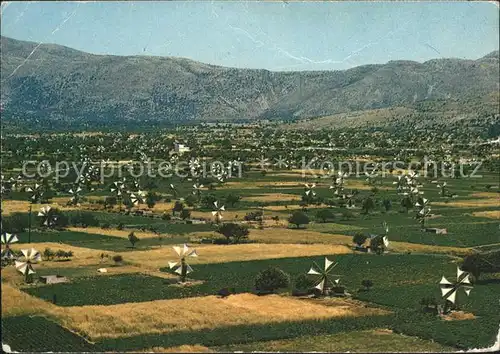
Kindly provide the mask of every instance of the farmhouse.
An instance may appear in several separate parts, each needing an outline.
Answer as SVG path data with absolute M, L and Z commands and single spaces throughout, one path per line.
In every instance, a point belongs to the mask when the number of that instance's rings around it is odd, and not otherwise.
M 46 276 L 41 276 L 39 277 L 41 282 L 45 284 L 51 284 L 64 283 L 69 282 L 68 278 L 58 275 L 50 275 Z

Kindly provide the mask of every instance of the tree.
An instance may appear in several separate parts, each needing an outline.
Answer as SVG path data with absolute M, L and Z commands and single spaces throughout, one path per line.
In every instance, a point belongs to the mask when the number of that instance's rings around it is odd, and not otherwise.
M 412 202 L 409 196 L 405 196 L 401 201 L 401 205 L 406 211 L 407 214 L 410 208 L 411 209 L 413 206 Z
M 315 284 L 313 279 L 306 274 L 305 273 L 301 273 L 295 278 L 294 283 L 294 287 L 296 291 L 302 292 L 307 291 L 307 292 L 311 291 L 314 287 Z
M 472 274 L 476 280 L 479 278 L 482 273 L 493 273 L 500 272 L 500 250 L 494 250 L 488 252 L 480 253 L 476 253 L 465 256 L 463 260 L 460 268 Z
M 373 282 L 370 280 L 366 279 L 361 282 L 362 286 L 364 287 L 366 291 L 369 291 L 372 286 L 373 286 Z
M 180 216 L 182 220 L 185 220 L 190 218 L 191 216 L 191 211 L 187 209 L 182 209 L 181 213 L 180 211 Z
M 224 223 L 218 227 L 217 232 L 221 234 L 226 237 L 228 243 L 238 243 L 245 239 L 248 239 L 249 231 L 247 226 L 234 223 Z
M 210 194 L 205 194 L 202 198 L 201 202 L 204 208 L 212 209 L 214 206 L 214 202 L 217 201 L 217 197 L 213 194 L 209 193 Z
M 384 253 L 385 249 L 385 247 L 382 236 L 376 236 L 370 239 L 370 250 L 375 253 L 380 255 L 380 254 Z
M 198 198 L 194 195 L 191 194 L 187 196 L 184 201 L 185 201 L 186 205 L 190 207 L 194 207 L 196 204 L 198 200 Z
M 154 208 L 154 207 L 156 203 L 160 198 L 157 194 L 153 192 L 149 192 L 146 197 L 146 200 L 145 200 L 148 207 L 150 209 Z
M 258 274 L 255 280 L 255 289 L 261 292 L 270 293 L 283 288 L 287 288 L 290 283 L 290 276 L 280 269 L 276 267 L 270 267 L 258 273 Z
M 135 245 L 140 239 L 136 236 L 134 232 L 130 232 L 132 233 L 129 233 L 128 238 L 129 241 L 132 245 L 132 247 L 135 247 Z
M 357 244 L 360 248 L 366 242 L 367 236 L 362 233 L 357 232 L 353 237 L 353 243 Z
M 176 201 L 172 210 L 172 214 L 175 215 L 176 212 L 180 212 L 179 213 L 184 209 L 184 206 L 182 202 L 178 201 Z
M 367 214 L 372 210 L 376 207 L 375 206 L 373 199 L 370 197 L 368 197 L 363 200 L 362 207 L 363 213 Z
M 316 214 L 316 219 L 321 220 L 321 222 L 325 223 L 328 220 L 334 219 L 335 215 L 334 214 L 331 210 L 327 209 L 320 209 Z
M 300 226 L 301 225 L 305 225 L 309 224 L 310 221 L 309 218 L 304 212 L 300 211 L 296 211 L 289 217 L 288 222 L 291 224 L 296 225 L 297 230 Z
M 384 207 L 386 212 L 387 212 L 391 209 L 392 205 L 392 204 L 391 200 L 387 199 L 384 199 L 382 203 Z
M 232 194 L 228 194 L 225 199 L 227 204 L 228 204 L 232 207 L 241 200 L 241 197 L 237 195 L 230 193 Z
M 53 259 L 55 255 L 55 252 L 50 249 L 48 247 L 44 249 L 43 255 L 47 261 L 49 261 Z

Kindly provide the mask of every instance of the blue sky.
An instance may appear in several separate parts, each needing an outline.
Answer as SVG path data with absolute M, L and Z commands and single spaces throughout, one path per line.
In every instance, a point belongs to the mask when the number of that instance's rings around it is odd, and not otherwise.
M 141 2 L 2 2 L 1 31 L 4 36 L 37 42 L 54 43 L 97 54 L 178 56 L 213 64 L 235 67 L 262 68 L 272 70 L 338 70 L 371 63 L 384 63 L 390 60 L 409 60 L 422 61 L 442 57 L 476 59 L 499 48 L 499 8 L 492 2 L 353 2 L 349 3 L 331 2 L 255 2 L 251 1 L 231 2 L 207 1 Z

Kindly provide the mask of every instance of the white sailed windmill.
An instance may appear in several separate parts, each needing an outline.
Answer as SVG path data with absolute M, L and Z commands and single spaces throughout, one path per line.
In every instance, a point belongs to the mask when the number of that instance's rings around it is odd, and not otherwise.
M 187 274 L 191 273 L 193 270 L 186 261 L 186 257 L 199 257 L 195 249 L 191 249 L 184 243 L 183 247 L 173 246 L 174 251 L 176 252 L 179 257 L 179 261 L 173 262 L 168 263 L 170 269 L 176 269 L 173 271 L 181 276 L 181 282 L 185 282 Z
M 193 186 L 193 195 L 195 195 L 200 199 L 201 194 L 201 190 L 204 186 L 202 184 L 196 183 Z
M 27 282 L 29 275 L 36 273 L 33 268 L 33 264 L 40 262 L 42 258 L 39 252 L 33 248 L 29 249 L 25 249 L 21 250 L 25 260 L 19 261 L 15 260 L 15 266 L 18 271 L 25 275 Z
M 176 187 L 172 184 L 170 184 L 169 187 L 170 190 L 172 191 L 174 199 L 175 198 L 177 198 L 178 193 Z
M 78 185 L 73 188 L 70 189 L 69 192 L 71 196 L 70 202 L 74 205 L 79 205 L 80 199 L 80 193 L 82 190 L 82 188 Z
M 42 187 L 40 184 L 36 183 L 33 187 L 26 187 L 25 191 L 31 193 L 30 199 L 31 203 L 35 203 L 39 201 L 41 198 L 43 194 Z
M 328 278 L 334 274 L 330 274 L 333 268 L 337 266 L 338 263 L 331 262 L 326 256 L 325 258 L 325 263 L 323 268 L 319 266 L 316 262 L 314 262 L 307 274 L 310 275 L 318 275 L 319 277 L 317 281 L 316 289 L 320 290 L 324 296 L 328 287 L 332 281 Z M 333 282 L 334 284 L 338 284 L 340 280 L 336 278 Z M 338 274 L 334 276 L 339 276 Z
M 314 187 L 315 189 L 316 185 L 315 183 L 309 184 L 307 183 L 303 186 L 305 186 L 305 195 L 309 197 L 313 197 L 317 195 L 316 194 L 314 191 Z
M 125 188 L 125 186 L 123 182 L 119 181 L 115 181 L 111 187 L 111 192 L 115 193 L 117 197 L 121 197 Z
M 130 201 L 136 206 L 144 202 L 144 198 L 146 197 L 146 193 L 144 191 L 140 190 L 138 190 L 138 191 L 134 193 L 130 193 Z
M 219 207 L 218 201 L 215 201 L 214 204 L 215 210 L 212 211 L 212 215 L 215 216 L 216 222 L 219 223 L 222 218 L 222 212 L 225 211 L 225 206 L 223 205 Z
M 457 279 L 455 283 L 450 282 L 443 276 L 439 284 L 442 292 L 442 296 L 445 300 L 449 301 L 455 305 L 457 291 L 462 287 L 468 296 L 473 288 L 470 278 L 469 280 L 470 274 L 467 272 L 461 270 L 457 266 Z
M 10 248 L 10 245 L 19 241 L 16 235 L 8 233 L 5 233 L 1 235 L 1 243 L 6 247 L 2 250 L 1 255 L 1 259 L 13 259 L 16 257 Z
M 48 205 L 41 208 L 38 214 L 39 217 L 42 217 L 43 223 L 44 226 L 51 227 L 54 225 L 57 220 L 57 216 L 53 215 L 52 211 L 51 213 L 52 208 Z
M 394 185 L 396 185 L 396 189 L 397 193 L 401 193 L 408 188 L 407 185 L 407 181 L 405 177 L 405 176 L 400 175 L 396 177 L 398 178 L 398 180 L 393 182 Z
M 441 184 L 437 184 L 437 188 L 440 188 L 441 190 L 441 197 L 445 197 L 446 195 L 447 187 L 447 183 L 446 181 Z
M 429 200 L 425 198 L 420 198 L 422 199 L 418 201 L 414 204 L 417 208 L 417 213 L 416 217 L 420 222 L 422 226 L 422 228 L 425 228 L 425 219 L 430 216 L 431 209 Z
M 385 233 L 383 237 L 382 236 L 383 245 L 384 243 L 384 248 L 387 249 L 389 245 L 389 241 L 388 236 L 389 229 L 388 224 L 384 221 L 382 224 Z
M 114 192 L 116 196 L 119 201 L 119 206 L 121 212 L 123 200 L 123 193 L 125 189 L 125 185 L 124 182 L 120 181 L 114 181 L 110 189 L 113 194 Z

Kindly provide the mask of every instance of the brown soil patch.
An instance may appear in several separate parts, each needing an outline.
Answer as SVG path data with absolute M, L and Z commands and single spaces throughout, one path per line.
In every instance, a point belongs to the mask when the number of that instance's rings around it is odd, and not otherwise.
M 461 311 L 452 311 L 451 313 L 447 315 L 443 315 L 442 318 L 447 321 L 465 320 L 469 320 L 477 318 L 476 317 L 474 314 Z

